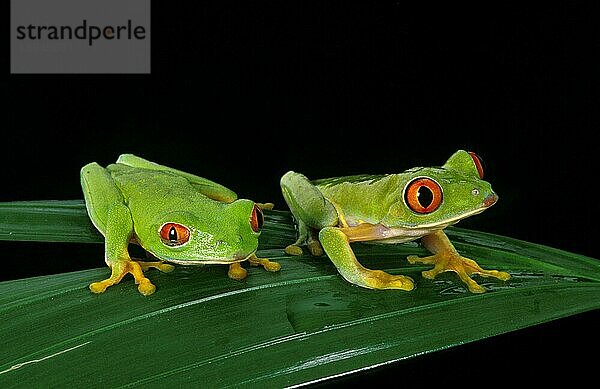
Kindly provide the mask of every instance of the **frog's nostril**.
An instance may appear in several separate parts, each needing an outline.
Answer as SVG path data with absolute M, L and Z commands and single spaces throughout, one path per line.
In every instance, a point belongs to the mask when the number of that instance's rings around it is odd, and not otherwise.
M 483 206 L 485 207 L 489 207 L 496 203 L 498 201 L 499 197 L 494 193 L 493 193 L 489 195 L 483 200 Z

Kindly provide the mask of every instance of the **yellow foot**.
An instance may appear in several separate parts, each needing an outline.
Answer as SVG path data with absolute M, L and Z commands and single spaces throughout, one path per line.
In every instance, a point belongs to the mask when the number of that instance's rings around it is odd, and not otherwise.
M 138 260 L 133 260 L 136 262 L 141 266 L 142 271 L 146 271 L 151 268 L 157 269 L 162 272 L 171 272 L 175 269 L 173 265 L 158 261 L 151 262 Z
M 324 252 L 322 246 L 318 240 L 314 239 L 315 240 L 309 240 L 307 244 L 308 249 L 310 252 L 312 256 L 320 256 L 324 254 Z
M 321 256 L 325 253 L 319 241 L 315 239 L 316 240 L 310 240 L 306 245 L 309 251 L 312 256 Z M 284 250 L 286 254 L 295 256 L 302 255 L 303 251 L 299 244 L 295 243 L 287 246 Z
M 241 280 L 247 277 L 247 271 L 243 268 L 239 262 L 236 262 L 229 265 L 229 267 L 228 274 L 229 278 L 236 280 Z
M 481 293 L 485 292 L 485 288 L 476 283 L 470 276 L 476 274 L 486 277 L 493 277 L 505 281 L 512 277 L 507 273 L 502 271 L 492 270 L 484 270 L 474 261 L 468 258 L 463 257 L 456 253 L 447 253 L 441 254 L 439 253 L 434 255 L 422 258 L 412 255 L 407 257 L 409 263 L 413 264 L 418 263 L 429 264 L 433 264 L 434 268 L 430 270 L 421 272 L 424 278 L 433 279 L 440 273 L 448 271 L 454 271 L 467 286 L 472 293 Z
M 139 263 L 131 260 L 121 260 L 110 263 L 109 266 L 111 269 L 111 277 L 102 281 L 91 283 L 89 286 L 90 291 L 97 294 L 104 292 L 108 287 L 119 283 L 126 274 L 132 274 L 138 287 L 138 291 L 143 295 L 147 296 L 155 292 L 156 287 L 151 283 L 149 279 L 144 276 L 142 269 Z
M 408 291 L 415 289 L 413 280 L 409 277 L 401 275 L 392 275 L 380 270 L 369 270 L 365 269 L 361 277 L 365 287 L 376 289 L 398 289 Z
M 302 255 L 303 252 L 301 247 L 295 244 L 290 244 L 292 245 L 288 245 L 284 250 L 285 253 L 289 255 L 293 255 L 295 256 Z
M 253 266 L 261 266 L 266 270 L 272 272 L 276 272 L 280 270 L 281 269 L 281 265 L 277 262 L 272 262 L 265 258 L 259 258 L 255 256 L 257 255 L 252 254 L 248 259 L 249 264 Z
M 254 203 L 263 210 L 273 210 L 274 206 L 274 204 L 272 203 Z

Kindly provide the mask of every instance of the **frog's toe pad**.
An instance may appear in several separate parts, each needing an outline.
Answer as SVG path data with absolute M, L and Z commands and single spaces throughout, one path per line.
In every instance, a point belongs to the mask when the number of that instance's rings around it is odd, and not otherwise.
M 272 272 L 276 272 L 280 270 L 281 269 L 281 265 L 277 262 L 273 262 L 268 259 L 264 258 L 258 258 L 254 255 L 248 259 L 249 264 L 252 266 L 261 266 L 266 270 Z
M 142 279 L 139 283 L 138 288 L 138 290 L 142 295 L 147 296 L 152 294 L 155 292 L 156 288 L 147 278 L 146 279 Z
M 472 283 L 466 283 L 467 287 L 471 293 L 485 293 L 486 291 L 486 289 L 477 283 L 473 281 Z
M 281 269 L 281 265 L 277 262 L 269 261 L 268 262 L 263 264 L 264 269 L 270 272 L 276 272 L 280 270 Z
M 170 264 L 163 263 L 158 266 L 156 268 L 162 272 L 168 273 L 173 271 L 175 268 L 174 266 Z
M 289 245 L 288 245 L 284 250 L 286 254 L 291 255 L 298 256 L 303 254 L 303 252 L 302 248 L 297 245 L 293 244 Z
M 511 277 L 511 275 L 509 273 L 501 271 L 489 271 L 494 273 L 490 275 L 503 281 L 506 281 L 510 279 Z M 483 276 L 487 276 L 486 274 L 482 274 Z
M 247 275 L 247 271 L 238 263 L 233 263 L 235 264 L 231 264 L 229 268 L 228 273 L 229 278 L 236 280 L 243 280 Z

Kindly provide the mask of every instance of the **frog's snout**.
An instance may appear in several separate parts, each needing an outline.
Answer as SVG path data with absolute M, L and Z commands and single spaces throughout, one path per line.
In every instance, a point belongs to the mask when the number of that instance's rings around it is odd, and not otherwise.
M 489 207 L 493 205 L 498 201 L 499 197 L 494 193 L 492 193 L 484 198 L 483 202 L 483 206 L 485 207 Z

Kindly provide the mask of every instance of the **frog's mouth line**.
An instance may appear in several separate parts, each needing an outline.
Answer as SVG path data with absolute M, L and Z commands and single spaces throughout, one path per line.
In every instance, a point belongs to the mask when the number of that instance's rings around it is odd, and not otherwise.
M 475 209 L 472 211 L 465 213 L 459 215 L 454 217 L 437 222 L 428 224 L 423 224 L 418 226 L 412 227 L 405 227 L 408 229 L 414 228 L 417 229 L 442 229 L 447 227 L 458 222 L 463 219 L 478 214 L 482 212 L 488 208 L 488 206 L 482 206 L 482 207 Z
M 217 264 L 229 264 L 246 261 L 250 257 L 255 254 L 255 251 L 242 258 L 237 258 L 235 257 L 227 259 L 220 259 L 212 257 L 203 257 L 207 259 L 184 260 L 165 257 L 160 259 L 164 261 L 174 263 L 180 265 L 194 265 Z

